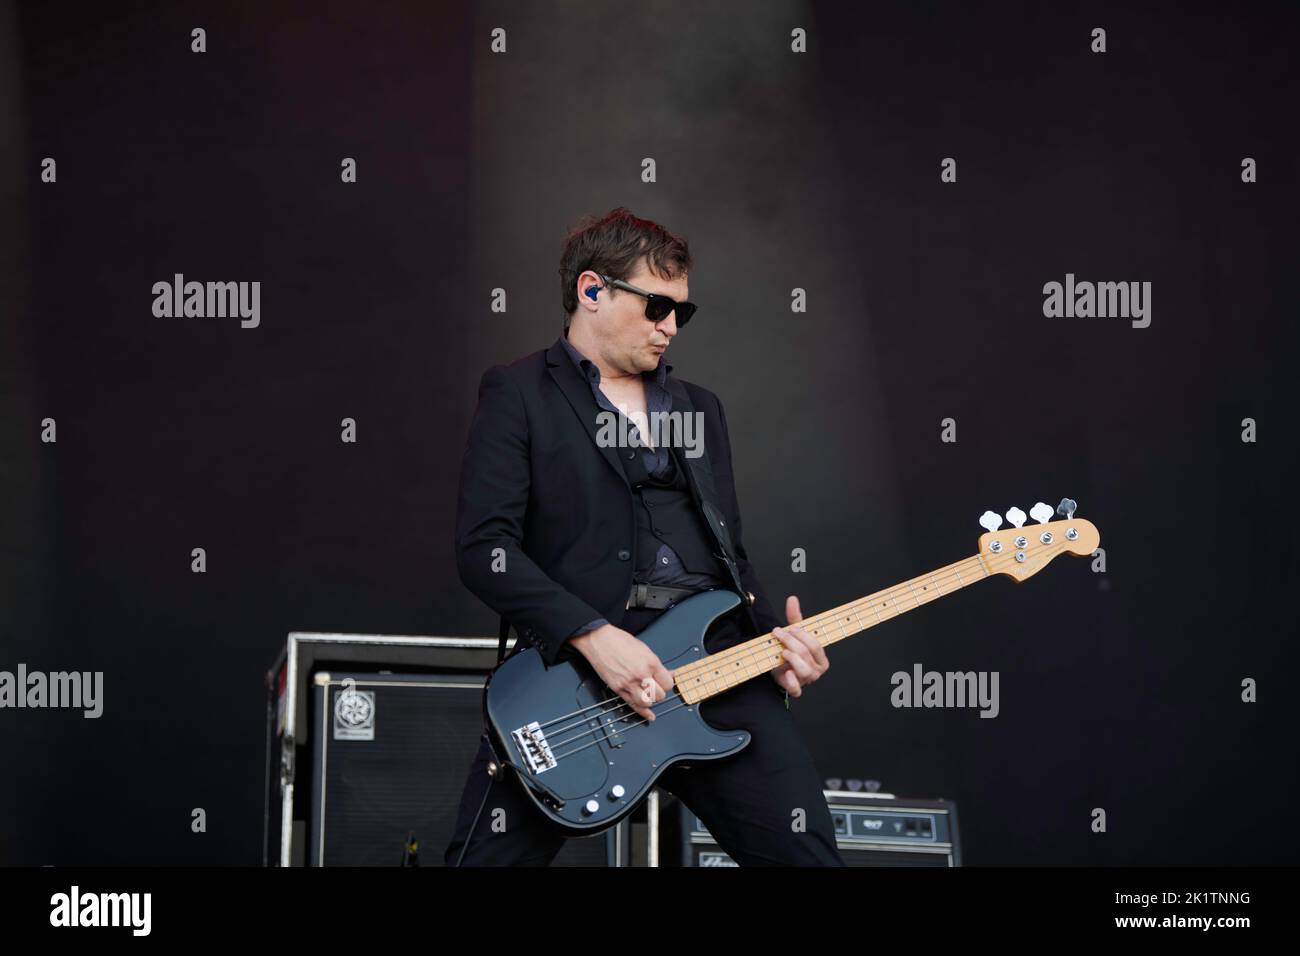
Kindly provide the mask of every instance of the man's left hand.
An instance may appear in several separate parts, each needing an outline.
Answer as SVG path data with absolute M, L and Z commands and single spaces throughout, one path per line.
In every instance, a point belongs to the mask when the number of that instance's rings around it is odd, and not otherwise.
M 783 665 L 770 672 L 773 678 L 790 696 L 799 697 L 802 693 L 802 687 L 817 680 L 829 669 L 829 663 L 825 651 L 820 642 L 801 627 L 795 626 L 802 618 L 798 597 L 792 595 L 787 598 L 786 611 L 788 626 L 775 628 L 771 633 L 783 643 Z

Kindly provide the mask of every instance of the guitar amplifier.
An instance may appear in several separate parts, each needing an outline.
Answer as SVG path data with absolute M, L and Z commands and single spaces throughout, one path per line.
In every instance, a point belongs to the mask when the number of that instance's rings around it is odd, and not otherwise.
M 496 660 L 496 638 L 430 638 L 359 635 L 292 634 L 288 646 L 268 676 L 267 781 L 264 863 L 271 865 L 352 866 L 443 865 L 443 851 L 451 837 L 462 790 L 480 741 L 484 682 Z M 621 825 L 598 836 L 566 841 L 553 866 L 628 866 L 630 825 Z M 414 859 L 408 851 L 408 838 L 418 845 Z
M 960 862 L 956 804 L 950 801 L 902 798 L 889 794 L 826 790 L 825 794 L 835 829 L 838 849 L 847 866 L 959 866 Z M 680 801 L 673 798 L 662 833 L 669 844 L 662 855 L 666 863 L 677 861 L 688 867 L 733 867 L 739 865 L 715 843 L 704 824 Z

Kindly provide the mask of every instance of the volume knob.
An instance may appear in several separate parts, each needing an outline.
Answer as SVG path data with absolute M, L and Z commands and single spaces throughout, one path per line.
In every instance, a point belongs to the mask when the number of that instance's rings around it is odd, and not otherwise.
M 609 798 L 613 800 L 621 799 L 625 793 L 625 788 L 621 785 L 616 784 L 609 790 Z
M 585 804 L 583 808 L 583 814 L 587 816 L 593 815 L 598 811 L 600 806 L 598 801 L 594 799 L 589 799 Z

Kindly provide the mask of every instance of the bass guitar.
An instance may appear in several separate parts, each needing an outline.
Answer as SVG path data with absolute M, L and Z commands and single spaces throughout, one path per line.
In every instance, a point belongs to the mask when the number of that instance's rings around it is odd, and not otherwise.
M 709 655 L 703 648 L 712 623 L 740 606 L 741 596 L 723 589 L 696 593 L 669 608 L 637 636 L 652 649 L 675 679 L 671 693 L 653 706 L 655 721 L 647 721 L 601 681 L 583 658 L 546 666 L 537 647 L 528 647 L 505 660 L 489 677 L 484 697 L 485 717 L 499 761 L 514 769 L 526 793 L 545 815 L 575 836 L 591 835 L 615 824 L 634 809 L 666 769 L 678 762 L 724 759 L 750 744 L 749 731 L 715 729 L 701 718 L 699 703 L 782 666 L 783 645 L 770 632 Z M 979 519 L 985 529 L 974 555 L 798 622 L 800 627 L 826 647 L 994 575 L 1006 575 L 1018 582 L 1030 578 L 1060 554 L 1091 555 L 1099 545 L 1099 532 L 1092 523 L 1074 517 L 1075 502 L 1065 498 L 1056 511 L 1040 501 L 1029 513 L 1038 524 L 1023 528 L 1026 515 L 1016 507 L 1006 513 L 1012 526 L 1000 531 L 1001 518 L 990 510 Z

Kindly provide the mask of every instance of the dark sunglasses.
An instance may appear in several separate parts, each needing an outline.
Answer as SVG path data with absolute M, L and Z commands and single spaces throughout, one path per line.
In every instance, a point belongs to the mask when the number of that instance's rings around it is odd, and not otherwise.
M 607 285 L 635 293 L 647 299 L 645 314 L 646 318 L 656 323 L 664 319 L 671 313 L 676 312 L 676 323 L 679 328 L 686 326 L 697 309 L 696 305 L 690 302 L 678 302 L 669 297 L 639 289 L 621 280 L 611 278 L 602 274 L 597 274 Z

